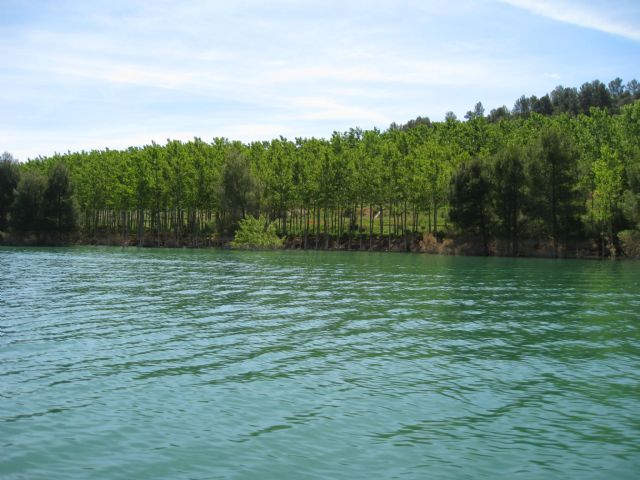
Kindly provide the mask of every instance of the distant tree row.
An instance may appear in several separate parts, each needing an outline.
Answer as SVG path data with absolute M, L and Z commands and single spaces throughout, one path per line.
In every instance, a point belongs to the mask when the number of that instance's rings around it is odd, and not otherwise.
M 622 107 L 640 99 L 640 84 L 635 78 L 625 84 L 619 77 L 609 82 L 608 86 L 598 80 L 584 83 L 581 88 L 558 86 L 551 92 L 546 94 L 539 98 L 534 95 L 528 97 L 523 95 L 516 100 L 511 110 L 506 105 L 492 109 L 486 117 L 489 122 L 495 122 L 513 117 L 526 117 L 533 113 L 537 113 L 545 116 L 563 114 L 577 115 L 581 113 L 589 116 L 592 108 L 604 109 L 611 113 L 619 113 Z M 407 130 L 421 124 L 430 124 L 429 117 L 419 117 L 402 125 L 393 123 L 390 128 Z M 470 120 L 477 117 L 485 117 L 485 109 L 481 102 L 478 102 L 473 109 L 465 113 L 465 119 Z M 447 118 L 456 119 L 454 112 L 447 112 Z
M 76 229 L 84 242 L 111 236 L 126 242 L 151 245 L 205 245 L 234 232 L 240 220 L 250 215 L 274 221 L 279 235 L 297 239 L 302 248 L 325 248 L 335 244 L 345 248 L 381 248 L 401 244 L 406 248 L 429 231 L 440 240 L 443 235 L 477 237 L 488 251 L 491 240 L 506 242 L 510 254 L 517 255 L 524 240 L 548 242 L 560 255 L 572 242 L 593 240 L 605 253 L 615 245 L 618 231 L 640 229 L 640 101 L 613 108 L 607 105 L 546 115 L 535 110 L 494 119 L 485 116 L 481 103 L 461 122 L 450 115 L 444 122 L 433 122 L 420 117 L 401 127 L 392 125 L 387 131 L 354 129 L 323 139 L 277 139 L 247 144 L 217 138 L 210 143 L 197 138 L 186 143 L 169 139 L 165 145 L 154 144 L 122 150 L 108 150 L 59 154 L 18 164 L 6 153 L 0 164 L 0 230 L 29 234 L 64 235 Z M 617 96 L 632 94 L 630 83 Z

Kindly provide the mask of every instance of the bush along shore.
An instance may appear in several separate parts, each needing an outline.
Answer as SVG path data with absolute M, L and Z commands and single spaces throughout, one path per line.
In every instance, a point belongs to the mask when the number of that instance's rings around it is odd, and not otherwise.
M 145 235 L 140 241 L 133 235 L 125 238 L 117 235 L 106 235 L 87 238 L 76 234 L 66 235 L 24 235 L 16 236 L 0 231 L 0 245 L 13 246 L 109 246 L 148 248 L 207 248 L 253 250 L 332 250 L 372 252 L 404 252 L 446 255 L 531 257 L 546 258 L 598 259 L 602 258 L 621 259 L 640 259 L 640 231 L 623 231 L 616 240 L 612 251 L 608 248 L 603 254 L 601 244 L 595 240 L 583 240 L 575 239 L 566 243 L 556 252 L 552 239 L 522 240 L 517 252 L 513 253 L 508 239 L 491 239 L 486 245 L 481 237 L 475 236 L 424 233 L 404 236 L 371 236 L 345 235 L 341 238 L 329 235 L 310 235 L 306 237 L 294 235 L 285 237 L 269 234 L 263 238 L 213 235 L 196 239 L 186 237 L 176 241 L 174 237 L 159 238 L 151 233 Z
M 502 106 L 487 113 L 480 102 L 460 121 L 451 112 L 439 123 L 420 116 L 402 125 L 392 124 L 386 131 L 353 129 L 322 139 L 277 139 L 246 144 L 225 139 L 176 141 L 117 150 L 71 152 L 19 162 L 6 152 L 0 160 L 0 243 L 38 245 L 93 244 L 178 247 L 289 248 L 428 252 L 446 254 L 571 257 L 637 257 L 640 243 L 640 84 L 616 79 L 607 85 L 595 80 L 578 88 L 558 87 L 544 97 L 519 97 L 512 109 Z

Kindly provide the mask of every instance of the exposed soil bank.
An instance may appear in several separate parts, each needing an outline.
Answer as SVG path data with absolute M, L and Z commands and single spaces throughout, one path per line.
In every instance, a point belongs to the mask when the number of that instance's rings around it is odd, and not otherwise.
M 611 248 L 604 247 L 604 257 L 602 246 L 595 241 L 573 241 L 559 247 L 556 255 L 552 240 L 521 240 L 514 250 L 507 240 L 493 239 L 485 245 L 479 237 L 462 237 L 464 236 L 437 238 L 429 233 L 422 236 L 410 236 L 404 237 L 345 235 L 339 239 L 335 236 L 311 235 L 306 237 L 292 236 L 286 238 L 284 248 L 295 250 L 329 250 L 407 252 L 449 255 L 550 258 L 580 258 L 585 259 L 612 258 L 639 258 L 638 252 L 629 248 L 627 253 L 618 243 Z M 228 248 L 234 237 L 213 235 L 204 237 L 175 239 L 172 235 L 165 238 L 147 234 L 140 242 L 134 235 L 128 238 L 115 235 L 94 236 L 90 237 L 75 235 L 60 237 L 41 235 L 16 236 L 0 232 L 0 245 L 15 246 L 60 246 L 83 245 L 128 246 L 175 248 Z

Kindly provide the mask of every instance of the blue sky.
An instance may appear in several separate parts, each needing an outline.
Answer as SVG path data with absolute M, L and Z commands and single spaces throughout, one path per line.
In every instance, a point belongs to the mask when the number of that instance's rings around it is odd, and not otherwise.
M 541 96 L 558 85 L 577 86 L 597 78 L 607 83 L 618 75 L 625 81 L 640 77 L 640 3 L 636 0 L 452 0 L 342 1 L 244 0 L 224 1 L 184 0 L 180 2 L 112 0 L 76 1 L 0 0 L 0 149 L 22 160 L 40 155 L 84 149 L 121 148 L 174 138 L 187 140 L 196 136 L 208 141 L 217 136 L 246 141 L 286 137 L 324 137 L 354 127 L 386 129 L 391 122 L 402 123 L 419 115 L 440 121 L 450 109 L 460 118 L 480 100 L 487 110 L 506 104 L 509 108 L 521 94 Z

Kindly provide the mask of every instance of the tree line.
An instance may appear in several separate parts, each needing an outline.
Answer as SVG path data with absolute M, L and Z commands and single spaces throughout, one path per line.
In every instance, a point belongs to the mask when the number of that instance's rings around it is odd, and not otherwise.
M 640 88 L 635 80 L 624 85 L 619 78 L 605 85 L 596 80 L 576 89 L 560 87 L 541 98 L 520 96 L 511 111 L 502 106 L 486 115 L 480 102 L 460 121 L 450 113 L 442 123 L 419 117 L 403 125 L 392 124 L 386 131 L 353 129 L 334 133 L 329 139 L 301 138 L 245 143 L 218 138 L 209 143 L 197 138 L 187 142 L 174 140 L 121 150 L 69 152 L 19 163 L 6 153 L 0 162 L 0 231 L 41 238 L 68 238 L 79 235 L 85 243 L 111 237 L 123 242 L 144 245 L 208 245 L 233 234 L 240 220 L 250 215 L 270 219 L 280 236 L 288 237 L 302 248 L 391 248 L 392 244 L 407 249 L 427 232 L 439 240 L 446 236 L 475 238 L 489 254 L 492 240 L 506 242 L 508 255 L 520 255 L 523 240 L 548 241 L 557 255 L 577 241 L 593 240 L 605 254 L 615 247 L 620 230 L 640 230 Z

